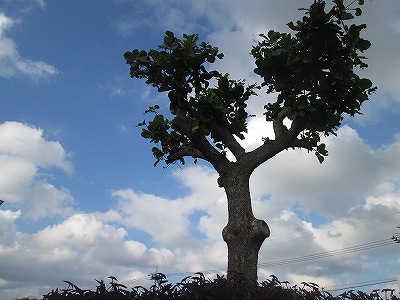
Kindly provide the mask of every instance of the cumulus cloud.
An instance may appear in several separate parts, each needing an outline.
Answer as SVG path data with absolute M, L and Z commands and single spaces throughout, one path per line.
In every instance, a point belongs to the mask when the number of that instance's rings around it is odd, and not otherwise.
M 20 206 L 23 211 L 23 217 L 35 220 L 46 216 L 59 215 L 66 215 L 72 212 L 71 206 L 74 202 L 72 197 L 67 189 L 63 187 L 57 188 L 43 175 L 42 171 L 54 168 L 59 168 L 69 175 L 74 171 L 68 154 L 59 142 L 53 141 L 49 141 L 44 135 L 43 130 L 29 125 L 17 122 L 5 122 L 0 125 L 0 160 L 2 167 L 0 170 L 0 193 L 5 200 L 12 204 Z
M 132 8 L 132 10 L 126 10 L 130 12 L 119 17 L 119 18 L 115 23 L 115 27 L 117 32 L 124 37 L 130 37 L 136 35 L 137 31 L 144 27 L 153 29 L 160 25 L 164 28 L 172 29 L 173 28 L 179 30 L 180 33 L 185 32 L 185 33 L 193 31 L 189 28 L 193 28 L 193 23 L 190 19 L 189 15 L 185 13 L 186 9 L 190 8 L 190 4 L 186 3 L 186 1 L 176 1 L 173 3 L 168 1 L 164 2 L 156 1 L 150 1 L 146 0 L 142 1 L 118 0 L 123 6 Z M 148 17 L 149 11 L 153 16 L 150 18 Z M 153 21 L 157 18 L 157 22 Z M 180 30 L 186 28 L 182 31 Z
M 12 38 L 9 37 L 8 33 L 9 29 L 17 23 L 17 21 L 0 12 L 0 76 L 3 77 L 8 78 L 16 76 L 20 74 L 30 77 L 34 81 L 51 77 L 60 73 L 55 66 L 41 61 L 35 61 L 21 57 L 19 53 L 16 45 Z M 45 3 L 42 1 L 38 1 L 41 3 Z
M 186 247 L 197 242 L 190 237 L 189 228 L 190 222 L 189 218 L 191 214 L 197 211 L 206 211 L 219 197 L 223 197 L 223 191 L 217 188 L 216 181 L 217 177 L 215 172 L 205 167 L 191 167 L 182 172 L 175 173 L 175 176 L 183 186 L 189 189 L 191 193 L 188 196 L 176 199 L 168 199 L 154 195 L 137 192 L 131 189 L 119 190 L 114 191 L 113 195 L 119 198 L 119 209 L 125 214 L 124 219 L 125 224 L 144 231 L 149 234 L 157 241 L 169 246 L 176 245 Z M 210 186 L 210 189 L 204 189 L 204 185 Z
M 0 125 L 0 150 L 3 154 L 23 160 L 31 162 L 38 166 L 43 167 L 55 166 L 61 168 L 66 172 L 71 173 L 73 170 L 72 166 L 67 154 L 59 142 L 46 140 L 42 129 L 31 126 L 18 122 L 6 122 Z
M 136 268 L 135 274 L 140 273 L 139 267 L 152 268 L 159 264 L 169 264 L 174 258 L 173 253 L 165 247 L 149 248 L 140 242 L 127 238 L 127 231 L 123 228 L 106 224 L 98 220 L 94 214 L 75 214 L 66 219 L 61 223 L 49 226 L 31 235 L 16 232 L 13 222 L 19 217 L 19 213 L 15 213 L 8 211 L 0 211 L 1 229 L 7 229 L 6 233 L 0 234 L 0 254 L 3 260 L 0 276 L 3 280 L 2 289 L 8 289 L 23 282 L 31 286 L 42 285 L 49 285 L 58 286 L 64 279 L 72 279 L 89 286 L 94 275 L 104 278 L 111 275 L 118 270 L 118 274 L 125 274 L 123 278 L 128 280 Z
M 34 184 L 32 191 L 32 198 L 28 207 L 28 210 L 26 214 L 26 218 L 30 219 L 35 220 L 48 216 L 61 215 L 70 215 L 73 211 L 72 205 L 73 205 L 75 201 L 67 188 L 63 187 L 58 189 L 53 185 L 49 183 L 44 180 L 40 180 Z
M 348 247 L 390 239 L 399 221 L 400 201 L 399 171 L 398 154 L 398 135 L 394 137 L 393 142 L 380 148 L 375 149 L 362 140 L 356 131 L 348 126 L 344 126 L 338 132 L 338 136 L 324 139 L 330 154 L 321 166 L 314 155 L 301 150 L 291 150 L 279 154 L 256 170 L 251 179 L 251 186 L 255 215 L 267 221 L 271 229 L 271 237 L 266 240 L 260 252 L 260 263 L 331 251 Z M 397 244 L 388 242 L 384 246 L 361 254 L 355 253 L 331 258 L 320 261 L 315 261 L 284 265 L 262 267 L 260 273 L 261 277 L 271 273 L 283 276 L 297 283 L 298 278 L 307 278 L 320 284 L 334 285 L 333 275 L 338 274 L 358 274 L 379 268 L 380 264 L 374 255 L 386 255 L 395 262 Z
M 338 137 L 328 137 L 325 141 L 329 154 L 325 162 L 321 166 L 314 155 L 301 150 L 287 151 L 278 155 L 257 170 L 252 179 L 252 186 L 258 195 L 267 190 L 276 199 L 285 202 L 288 207 L 292 207 L 297 203 L 301 203 L 302 208 L 307 212 L 314 210 L 329 218 L 339 216 L 353 207 L 363 202 L 368 195 L 377 193 L 389 179 L 395 183 L 398 179 L 397 171 L 400 166 L 393 156 L 398 154 L 398 139 L 393 144 L 379 149 L 373 149 L 359 137 L 356 131 L 347 125 L 338 130 Z
M 15 235 L 17 234 L 17 230 L 15 224 L 14 224 L 16 220 L 20 217 L 21 213 L 21 211 L 16 211 L 14 212 L 10 210 L 5 210 L 7 211 L 0 210 L 0 238 L 1 244 L 4 248 L 4 246 L 8 246 L 13 244 Z

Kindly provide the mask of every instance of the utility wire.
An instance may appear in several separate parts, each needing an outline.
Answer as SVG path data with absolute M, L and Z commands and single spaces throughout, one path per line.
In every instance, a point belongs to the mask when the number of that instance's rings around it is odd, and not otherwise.
M 389 278 L 387 279 L 381 279 L 379 280 L 362 282 L 349 284 L 343 285 L 333 286 L 329 286 L 324 289 L 325 290 L 328 292 L 332 292 L 344 290 L 350 290 L 352 289 L 361 287 L 378 285 L 388 283 L 396 282 L 398 280 L 395 278 Z
M 283 265 L 302 262 L 342 255 L 350 254 L 355 252 L 364 251 L 386 246 L 393 245 L 393 239 L 386 239 L 377 241 L 354 246 L 314 254 L 292 258 L 262 263 L 258 264 L 258 268 L 264 268 Z M 129 284 L 143 282 L 150 280 L 150 277 L 142 277 L 130 280 L 124 282 L 125 284 Z M 183 272 L 179 273 L 166 273 L 165 275 L 169 277 L 184 276 L 190 276 L 194 274 L 194 272 Z M 200 272 L 206 274 L 221 272 L 220 271 L 222 270 L 209 270 L 205 271 Z
M 330 231 L 342 229 L 356 225 L 367 223 L 371 223 L 371 221 L 372 221 L 384 218 L 386 219 L 390 216 L 398 214 L 400 214 L 400 210 L 395 212 L 391 213 L 372 218 L 365 219 L 362 221 L 356 222 L 351 224 L 334 227 L 320 232 L 291 239 L 279 242 L 272 243 L 268 244 L 271 246 L 276 245 L 293 242 L 294 241 L 302 239 L 312 238 L 317 235 L 320 235 L 325 233 L 329 233 Z
M 349 227 L 353 227 L 355 225 L 361 224 L 373 221 L 374 220 L 385 218 L 396 214 L 400 214 L 400 210 L 395 212 L 384 215 L 379 216 L 372 218 L 365 219 L 362 221 L 354 223 L 350 225 L 345 225 L 337 227 L 336 227 L 323 231 L 309 235 L 291 239 L 285 241 L 277 242 L 270 243 L 269 246 L 274 246 L 282 244 L 287 243 L 293 242 L 297 240 L 304 239 L 313 238 L 314 236 L 323 234 L 329 232 L 333 230 L 337 230 Z M 184 261 L 166 264 L 163 265 L 163 267 L 173 266 L 185 264 L 194 262 L 203 261 L 207 261 L 211 259 L 211 258 L 222 257 L 226 257 L 226 255 L 223 255 L 219 256 L 205 257 L 198 259 Z M 400 241 L 400 236 L 399 239 Z
M 142 282 L 146 282 L 150 280 L 150 277 L 149 276 L 146 276 L 142 277 L 136 278 L 122 282 L 122 284 L 127 285 L 133 284 L 137 284 Z
M 324 252 L 303 256 L 299 257 L 280 260 L 269 262 L 261 263 L 257 266 L 263 268 L 282 265 L 301 262 L 330 257 L 335 256 L 348 254 L 360 251 L 363 251 L 385 246 L 393 245 L 393 239 L 387 239 L 368 243 L 350 247 L 335 250 Z
M 387 239 L 350 247 L 319 253 L 293 258 L 262 263 L 258 264 L 258 267 L 263 268 L 307 261 L 335 256 L 348 254 L 360 251 L 363 251 L 385 246 L 391 245 L 393 243 L 393 239 L 398 244 L 398 237 L 396 233 L 391 239 Z M 126 284 L 145 282 L 152 279 L 148 276 L 129 280 L 124 282 Z M 169 273 L 164 275 L 171 277 L 180 276 L 189 276 L 195 274 L 192 272 L 184 272 L 180 273 Z M 398 213 L 399 215 L 400 211 L 396 211 L 396 212 L 381 216 L 373 218 L 356 223 L 357 224 L 361 224 L 369 221 L 378 219 L 390 216 Z M 220 273 L 222 270 L 208 270 L 201 272 L 205 274 L 208 273 Z M 276 245 L 284 243 L 293 241 L 301 238 L 292 239 L 287 241 L 271 244 Z M 340 229 L 351 225 L 346 225 L 344 226 L 337 227 L 333 229 Z M 183 264 L 184 262 L 173 264 L 167 264 L 163 266 Z M 196 260 L 191 261 L 209 260 L 207 258 Z M 307 236 L 302 238 L 308 238 Z M 326 231 L 333 230 L 331 229 Z M 318 234 L 322 234 L 322 232 Z
M 258 264 L 263 267 L 280 265 L 307 261 L 311 260 L 324 258 L 334 256 L 348 254 L 359 251 L 367 250 L 375 248 L 390 245 L 394 243 L 390 239 L 386 239 L 388 240 L 384 240 L 360 245 L 336 250 L 319 253 L 293 258 L 264 263 Z

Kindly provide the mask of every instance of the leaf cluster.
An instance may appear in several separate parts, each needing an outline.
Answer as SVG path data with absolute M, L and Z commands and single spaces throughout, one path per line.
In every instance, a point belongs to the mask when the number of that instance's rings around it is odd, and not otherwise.
M 247 122 L 249 115 L 246 109 L 247 105 L 246 101 L 249 100 L 250 96 L 255 94 L 254 89 L 258 88 L 255 84 L 245 87 L 245 81 L 237 81 L 229 79 L 228 73 L 223 76 L 219 76 L 217 86 L 213 88 L 209 88 L 204 90 L 190 99 L 189 103 L 197 112 L 197 113 L 203 117 L 200 124 L 205 124 L 210 121 L 215 123 L 222 127 L 226 128 L 230 133 L 235 135 L 241 139 L 245 139 L 243 133 L 247 131 Z M 219 140 L 213 136 L 215 142 L 219 142 Z
M 144 112 L 154 114 L 154 118 L 148 122 L 144 121 L 137 125 L 146 127 L 142 129 L 141 136 L 145 138 L 158 145 L 158 147 L 153 147 L 152 150 L 153 155 L 156 159 L 155 166 L 162 160 L 166 157 L 171 153 L 174 153 L 185 147 L 191 147 L 190 140 L 186 136 L 179 133 L 174 127 L 171 121 L 165 118 L 164 115 L 158 114 L 157 111 L 160 107 L 156 105 L 150 108 Z M 181 163 L 185 163 L 182 157 L 181 159 Z
M 305 132 L 302 137 L 316 143 L 320 141 L 318 131 L 326 135 L 331 134 L 340 126 L 344 113 L 352 116 L 359 114 L 362 103 L 376 90 L 369 79 L 361 78 L 354 72 L 355 67 L 366 68 L 365 57 L 361 54 L 370 47 L 371 43 L 360 36 L 361 31 L 366 28 L 366 24 L 358 25 L 347 25 L 346 21 L 362 14 L 361 7 L 353 8 L 345 6 L 343 0 L 334 0 L 332 9 L 326 11 L 326 1 L 315 0 L 309 9 L 302 9 L 307 12 L 303 18 L 295 23 L 291 22 L 287 24 L 294 34 L 269 31 L 267 35 L 261 34 L 262 40 L 251 50 L 257 66 L 254 72 L 263 78 L 262 85 L 267 87 L 267 93 L 278 93 L 276 102 L 265 105 L 265 114 L 267 121 L 272 121 L 281 110 L 288 108 L 286 117 L 292 120 L 301 119 L 304 123 Z M 361 0 L 357 3 L 362 6 L 365 2 Z
M 96 280 L 97 284 L 96 290 L 94 291 L 90 289 L 82 289 L 73 283 L 69 281 L 64 281 L 68 286 L 64 289 L 55 289 L 43 296 L 42 300 L 90 300 L 107 299 L 120 300 L 137 299 L 135 298 L 130 298 L 131 293 L 127 290 L 127 286 L 124 285 L 117 282 L 118 281 L 115 277 L 111 276 L 107 278 L 111 279 L 108 288 L 103 280 Z
M 177 38 L 172 32 L 166 31 L 162 45 L 155 50 L 145 51 L 136 49 L 124 54 L 126 63 L 130 65 L 130 73 L 132 78 L 146 78 L 146 83 L 157 88 L 159 92 L 168 92 L 171 114 L 177 116 L 170 120 L 158 112 L 158 105 L 149 108 L 145 113 L 153 113 L 154 117 L 151 121 L 139 123 L 138 126 L 142 126 L 142 136 L 158 145 L 151 150 L 156 159 L 156 165 L 161 159 L 170 162 L 179 161 L 184 164 L 184 156 L 198 156 L 192 141 L 195 133 L 200 134 L 204 137 L 210 137 L 222 152 L 226 145 L 218 132 L 225 131 L 240 138 L 244 138 L 243 133 L 247 131 L 247 119 L 246 102 L 257 87 L 256 85 L 245 86 L 244 81 L 236 81 L 229 79 L 228 74 L 223 75 L 216 71 L 208 71 L 206 67 L 217 59 L 222 59 L 223 55 L 218 49 L 204 42 L 199 42 L 198 35 L 183 35 L 182 39 Z M 184 127 L 177 126 L 178 119 Z M 210 83 L 216 83 L 215 87 L 211 88 Z
M 337 296 L 334 296 L 320 288 L 317 284 L 310 282 L 304 282 L 299 286 L 290 286 L 288 281 L 280 282 L 276 276 L 271 275 L 270 278 L 258 284 L 247 280 L 239 274 L 235 274 L 229 280 L 223 276 L 218 276 L 214 279 L 207 279 L 203 273 L 198 272 L 193 276 L 189 276 L 181 280 L 181 282 L 174 284 L 168 282 L 165 275 L 161 273 L 153 274 L 151 279 L 154 280 L 154 284 L 148 288 L 139 286 L 129 289 L 124 285 L 118 283 L 115 277 L 108 277 L 112 279 L 108 288 L 107 288 L 103 281 L 95 280 L 98 284 L 95 291 L 89 290 L 83 290 L 69 281 L 65 281 L 69 286 L 63 290 L 54 290 L 43 296 L 42 300 L 131 300 L 135 299 L 148 300 L 167 300 L 171 299 L 194 300 L 198 299 L 241 300 L 352 300 L 383 300 L 379 293 L 378 289 L 369 294 L 359 291 L 347 291 Z M 385 295 L 385 299 L 398 300 L 399 298 L 393 294 L 393 290 L 383 289 L 382 291 Z
M 145 78 L 147 84 L 157 87 L 159 92 L 169 91 L 169 97 L 173 106 L 185 103 L 176 103 L 182 100 L 186 99 L 187 95 L 193 91 L 198 93 L 209 85 L 209 80 L 219 74 L 217 71 L 208 72 L 203 64 L 208 63 L 213 63 L 217 58 L 222 59 L 223 55 L 218 49 L 205 42 L 198 43 L 199 39 L 198 34 L 188 35 L 184 34 L 183 39 L 179 39 L 170 31 L 166 31 L 164 38 L 163 43 L 159 48 L 148 51 L 135 49 L 131 52 L 127 51 L 124 55 L 126 63 L 130 65 L 130 73 L 132 78 Z

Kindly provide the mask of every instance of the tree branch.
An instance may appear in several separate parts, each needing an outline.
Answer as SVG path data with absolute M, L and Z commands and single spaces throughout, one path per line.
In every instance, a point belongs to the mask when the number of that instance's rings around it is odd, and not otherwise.
M 227 128 L 220 126 L 215 122 L 210 120 L 204 122 L 206 127 L 213 135 L 216 139 L 221 141 L 232 153 L 238 160 L 245 153 L 245 149 L 240 145 L 233 135 Z M 189 113 L 193 116 L 200 120 L 206 120 L 206 118 L 197 111 L 189 107 Z
M 308 140 L 303 138 L 297 140 L 297 136 L 303 131 L 307 128 L 307 122 L 304 117 L 299 117 L 292 121 L 291 127 L 289 131 L 290 131 L 292 136 L 296 136 L 292 143 L 292 147 L 297 147 L 304 148 L 311 151 L 315 144 Z
M 289 130 L 282 122 L 290 109 L 284 107 L 278 114 L 276 119 L 274 121 L 274 130 L 277 137 L 273 140 L 265 140 L 263 145 L 248 153 L 244 159 L 245 161 L 244 165 L 248 166 L 252 170 L 253 170 L 263 163 L 277 154 L 282 151 L 289 148 L 294 147 L 298 147 L 305 148 L 312 151 L 313 144 L 303 139 L 298 139 L 297 136 L 304 130 L 305 122 L 303 118 L 294 119 Z
M 286 117 L 290 111 L 292 109 L 289 107 L 283 107 L 282 110 L 280 110 L 276 117 L 273 121 L 273 129 L 275 134 L 275 138 L 277 139 L 288 131 L 288 129 L 283 123 L 283 121 Z
M 206 160 L 208 159 L 197 149 L 186 147 L 185 147 L 169 155 L 166 161 L 167 164 L 172 163 L 181 159 L 181 158 L 188 157 L 200 158 Z
M 195 154 L 196 157 L 200 157 L 205 160 L 211 163 L 217 171 L 221 170 L 224 164 L 228 163 L 229 161 L 226 157 L 211 145 L 202 132 L 191 127 L 189 123 L 184 120 L 186 119 L 179 116 L 177 116 L 172 120 L 173 124 L 177 129 L 180 133 L 186 136 L 190 139 L 194 146 L 199 151 L 195 153 L 191 152 L 189 155 Z M 183 154 L 184 152 L 180 153 Z
M 292 142 L 291 146 L 297 148 L 302 148 L 306 149 L 310 151 L 312 151 L 314 146 L 316 146 L 313 143 L 307 140 L 303 139 L 297 139 Z
M 245 150 L 239 143 L 235 138 L 234 135 L 225 128 L 218 125 L 214 122 L 211 121 L 207 121 L 205 125 L 206 125 L 207 129 L 219 140 L 224 143 L 225 146 L 231 151 L 234 156 L 238 159 L 244 154 L 245 154 Z

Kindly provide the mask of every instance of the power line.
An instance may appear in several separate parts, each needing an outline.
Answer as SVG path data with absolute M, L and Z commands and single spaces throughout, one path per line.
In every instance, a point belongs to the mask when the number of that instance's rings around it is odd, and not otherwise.
M 393 238 L 382 240 L 349 247 L 308 255 L 297 257 L 268 262 L 258 264 L 258 268 L 264 268 L 283 265 L 304 262 L 319 259 L 342 255 L 350 254 L 355 252 L 364 251 L 386 246 L 393 245 Z M 195 274 L 192 272 L 181 272 L 177 273 L 166 273 L 165 275 L 169 277 L 180 277 L 189 276 Z M 150 280 L 149 276 L 145 277 L 142 277 L 129 280 L 124 282 L 126 284 L 138 283 L 148 281 Z M 205 274 L 216 273 L 220 273 L 221 270 L 207 270 L 200 272 Z M 392 283 L 392 281 L 397 281 L 390 279 Z M 381 283 L 387 283 L 386 281 Z
M 133 284 L 137 284 L 142 282 L 146 282 L 150 280 L 150 277 L 149 276 L 146 276 L 142 277 L 136 278 L 122 282 L 122 284 L 126 285 Z
M 354 225 L 357 225 L 367 223 L 371 223 L 371 221 L 388 217 L 396 214 L 400 214 L 400 210 L 395 212 L 384 215 L 372 218 L 365 219 L 362 221 L 357 222 L 347 225 L 340 226 L 336 226 L 330 229 L 325 230 L 317 233 L 314 233 L 308 236 L 304 236 L 304 235 L 299 237 L 287 240 L 281 242 L 271 243 L 270 246 L 276 245 L 293 242 L 294 241 L 302 239 L 312 238 L 318 235 L 324 234 L 325 233 L 329 233 L 330 231 L 337 230 L 349 227 L 354 227 Z
M 297 240 L 311 238 L 326 233 L 328 233 L 334 230 L 345 229 L 343 228 L 354 227 L 354 225 L 357 225 L 367 223 L 372 223 L 370 222 L 379 219 L 386 218 L 393 215 L 400 214 L 400 210 L 395 212 L 391 213 L 372 218 L 364 219 L 363 221 L 355 222 L 351 224 L 348 225 L 336 226 L 326 230 L 321 231 L 317 233 L 313 233 L 309 235 L 305 235 L 294 238 L 287 240 L 282 241 L 280 242 L 270 243 L 269 246 L 280 245 L 280 244 L 289 243 Z
M 347 284 L 343 285 L 331 286 L 326 287 L 325 290 L 329 292 L 332 292 L 344 290 L 350 290 L 352 289 L 361 287 L 378 285 L 388 283 L 396 282 L 398 280 L 395 278 L 389 278 L 387 279 L 382 279 L 378 280 L 370 281 L 355 283 Z
M 268 262 L 258 264 L 258 267 L 264 268 L 269 267 L 302 262 L 335 256 L 348 254 L 360 251 L 363 251 L 385 246 L 393 245 L 393 239 L 386 239 L 382 240 L 368 243 L 350 247 L 335 250 L 324 252 L 303 256 Z
M 302 239 L 312 238 L 316 236 L 316 235 L 320 235 L 333 230 L 344 229 L 342 228 L 352 227 L 359 224 L 368 223 L 374 220 L 385 218 L 400 213 L 400 211 L 396 211 L 396 212 L 391 213 L 372 218 L 369 218 L 359 222 L 353 223 L 350 225 L 345 225 L 337 227 L 334 227 L 330 229 L 316 233 L 313 234 L 309 236 L 302 236 L 284 241 L 280 242 L 270 243 L 269 246 L 274 246 L 282 244 L 287 243 L 293 242 L 297 240 Z M 219 256 L 209 256 L 205 258 L 196 259 L 179 262 L 164 264 L 163 267 L 180 265 L 195 262 L 203 261 L 207 261 L 211 259 L 211 258 L 222 257 L 226 257 L 226 255 L 223 255 Z M 400 235 L 398 238 L 400 242 Z M 398 236 L 393 236 L 396 237 Z
M 258 267 L 263 268 L 288 264 L 295 263 L 304 262 L 312 260 L 326 258 L 334 256 L 350 254 L 355 252 L 369 250 L 380 247 L 391 245 L 393 244 L 393 240 L 398 243 L 397 239 L 398 237 L 396 233 L 391 239 L 387 239 L 363 244 L 335 250 L 318 253 L 299 257 L 280 260 L 269 262 L 262 263 L 258 264 Z M 144 282 L 150 280 L 149 276 L 145 277 L 142 277 L 129 280 L 124 282 L 127 284 Z M 180 277 L 193 275 L 193 272 L 182 272 L 180 273 L 166 273 L 165 275 L 169 277 L 173 277 L 180 276 Z M 378 219 L 400 213 L 400 211 L 396 211 L 396 212 L 381 216 L 369 219 L 355 224 L 361 224 L 367 222 L 371 220 Z M 221 273 L 221 270 L 209 270 L 201 272 L 205 274 L 209 273 Z M 165 266 L 182 264 L 187 262 L 179 262 L 163 265 Z M 299 238 L 295 238 L 284 242 L 272 244 L 275 245 L 293 241 Z M 189 261 L 192 262 L 204 260 L 209 260 L 206 258 L 195 260 Z M 338 227 L 334 229 L 341 229 L 339 228 L 349 227 L 350 225 Z
M 393 240 L 397 243 L 400 243 L 400 233 L 394 233 L 392 239 Z M 400 229 L 400 226 L 396 226 L 396 227 Z
M 280 242 L 270 243 L 269 246 L 273 246 L 292 242 L 297 240 L 302 239 L 312 238 L 317 235 L 323 234 L 330 231 L 335 230 L 341 229 L 349 227 L 353 227 L 355 225 L 366 223 L 375 220 L 389 217 L 390 216 L 400 213 L 400 211 L 396 211 L 396 212 L 372 218 L 366 219 L 363 221 L 357 222 L 350 225 L 345 225 L 337 227 L 332 228 L 309 236 L 303 236 Z M 226 255 L 222 255 L 218 256 L 210 256 L 198 259 L 189 260 L 185 261 L 170 263 L 162 265 L 164 267 L 180 265 L 195 262 L 204 261 L 208 261 L 213 258 L 220 257 L 226 257 Z
M 259 268 L 264 268 L 283 265 L 302 262 L 342 255 L 350 254 L 355 252 L 364 251 L 386 246 L 393 245 L 393 239 L 385 239 L 383 240 L 377 241 L 354 246 L 314 254 L 292 258 L 257 264 Z M 179 273 L 166 273 L 165 275 L 169 277 L 173 277 L 180 276 L 180 277 L 193 275 L 193 272 L 181 272 Z M 140 278 L 134 279 L 124 282 L 129 284 L 133 283 L 137 283 L 149 280 L 151 279 L 148 277 L 142 277 Z M 208 270 L 201 272 L 205 274 L 208 273 L 217 273 L 221 270 Z

